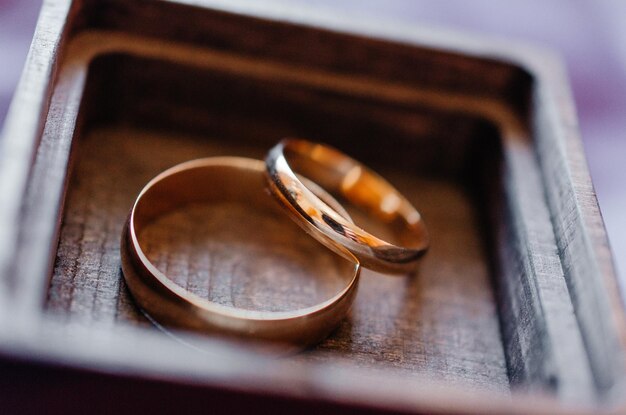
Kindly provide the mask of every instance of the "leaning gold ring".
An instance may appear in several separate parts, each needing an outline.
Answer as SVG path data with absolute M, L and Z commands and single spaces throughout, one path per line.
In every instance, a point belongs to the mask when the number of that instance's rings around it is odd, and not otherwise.
M 339 270 L 349 276 L 347 285 L 332 297 L 312 307 L 291 311 L 258 311 L 227 306 L 212 302 L 188 291 L 175 283 L 150 262 L 141 246 L 139 236 L 146 226 L 162 215 L 192 203 L 226 201 L 246 204 L 257 209 L 277 209 L 279 215 L 283 214 L 273 198 L 265 190 L 264 165 L 262 161 L 232 157 L 217 157 L 186 162 L 163 172 L 150 181 L 139 194 L 133 206 L 123 232 L 121 244 L 122 268 L 128 286 L 137 303 L 153 318 L 160 323 L 195 330 L 207 330 L 224 334 L 281 342 L 300 347 L 311 345 L 325 338 L 346 315 L 355 297 L 360 267 L 357 259 L 346 252 L 341 258 L 319 244 L 319 249 L 328 254 L 337 264 Z M 343 211 L 346 223 L 350 222 L 349 216 Z
M 384 272 L 402 273 L 414 270 L 418 259 L 424 254 L 429 244 L 429 236 L 425 225 L 419 213 L 406 198 L 387 181 L 364 165 L 331 147 L 297 139 L 285 139 L 270 150 L 266 159 L 267 175 L 271 191 L 287 209 L 293 219 L 318 240 L 342 256 L 348 251 L 358 259 L 362 266 Z M 302 181 L 300 174 L 334 194 L 338 195 L 395 228 L 401 245 L 389 243 L 367 232 L 348 220 L 315 195 Z

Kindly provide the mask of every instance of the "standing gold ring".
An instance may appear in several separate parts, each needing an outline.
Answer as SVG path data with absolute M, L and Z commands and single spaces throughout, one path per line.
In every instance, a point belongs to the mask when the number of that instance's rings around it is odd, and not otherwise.
M 123 232 L 121 244 L 122 268 L 128 286 L 137 303 L 152 317 L 160 323 L 196 330 L 207 330 L 224 334 L 276 341 L 303 347 L 316 343 L 328 335 L 346 315 L 353 301 L 356 292 L 360 267 L 357 259 L 345 252 L 342 259 L 319 244 L 319 249 L 328 254 L 337 265 L 339 271 L 349 273 L 348 284 L 331 298 L 314 306 L 293 311 L 258 311 L 227 306 L 212 302 L 190 292 L 175 283 L 150 262 L 140 243 L 140 234 L 149 224 L 161 216 L 192 203 L 224 201 L 242 203 L 257 209 L 280 209 L 273 198 L 266 193 L 263 161 L 232 157 L 220 157 L 195 160 L 178 165 L 158 175 L 143 188 L 133 206 Z M 349 223 L 349 216 L 343 211 L 344 220 Z
M 266 159 L 266 164 L 269 186 L 273 193 L 289 211 L 292 218 L 317 239 L 344 257 L 347 250 L 358 259 L 362 266 L 384 272 L 402 273 L 412 271 L 416 266 L 416 260 L 424 254 L 430 242 L 427 229 L 418 212 L 407 199 L 386 180 L 360 163 L 337 150 L 328 146 L 297 139 L 285 139 L 270 150 Z M 396 229 L 401 245 L 395 245 L 370 234 L 345 218 L 314 194 L 302 181 L 300 174 L 332 193 L 336 194 Z

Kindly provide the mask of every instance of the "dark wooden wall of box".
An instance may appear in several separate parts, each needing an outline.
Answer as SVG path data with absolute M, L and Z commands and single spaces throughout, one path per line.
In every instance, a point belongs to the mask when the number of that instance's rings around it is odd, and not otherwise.
M 294 10 L 273 1 L 198 1 L 48 0 L 44 4 L 31 51 L 0 141 L 0 353 L 2 357 L 0 404 L 14 412 L 48 408 L 79 412 L 96 405 L 120 412 L 209 408 L 216 413 L 250 410 L 359 413 L 618 413 L 626 408 L 625 369 L 626 325 L 611 256 L 577 131 L 574 109 L 563 68 L 550 53 L 520 45 L 455 35 L 432 35 L 417 28 L 340 18 L 314 10 Z M 206 334 L 159 331 L 135 306 L 123 282 L 119 261 L 119 233 L 134 196 L 154 174 L 178 162 L 198 157 L 225 154 L 259 157 L 283 136 L 299 136 L 330 143 L 386 174 L 422 212 L 433 236 L 432 247 L 416 275 L 392 278 L 365 271 L 352 315 L 327 340 L 312 350 L 279 359 Z M 193 257 L 164 263 L 189 276 Z M 218 268 L 212 279 L 229 272 Z

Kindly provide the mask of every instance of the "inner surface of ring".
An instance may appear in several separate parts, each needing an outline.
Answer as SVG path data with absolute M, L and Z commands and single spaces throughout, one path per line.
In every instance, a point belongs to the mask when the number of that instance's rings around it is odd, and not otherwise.
M 354 276 L 354 265 L 330 251 L 301 230 L 281 209 L 271 195 L 266 191 L 262 163 L 255 169 L 243 169 L 238 167 L 219 165 L 185 169 L 161 179 L 144 192 L 135 208 L 135 229 L 142 251 L 154 266 L 176 284 L 206 300 L 226 306 L 257 311 L 291 311 L 314 306 L 331 298 L 346 288 Z
M 385 225 L 366 230 L 382 239 L 407 248 L 424 249 L 428 244 L 428 236 L 420 214 L 391 184 L 358 162 L 329 147 L 312 143 L 302 140 L 288 140 L 284 148 L 284 155 L 293 171 L 313 181 L 323 188 L 339 198 L 339 202 L 346 201 L 360 209 L 364 213 L 376 219 Z M 356 224 L 360 224 L 358 212 L 350 210 L 350 214 L 356 218 Z

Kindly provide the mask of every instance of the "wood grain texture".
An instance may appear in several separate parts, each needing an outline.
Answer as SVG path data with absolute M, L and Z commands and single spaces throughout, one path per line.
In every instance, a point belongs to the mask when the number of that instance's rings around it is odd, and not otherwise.
M 576 134 L 569 96 L 557 65 L 544 54 L 486 42 L 430 36 L 416 31 L 390 30 L 316 14 L 281 12 L 268 0 L 251 6 L 237 1 L 204 0 L 200 2 L 95 0 L 79 1 L 52 0 L 47 4 L 27 72 L 33 90 L 21 85 L 17 101 L 22 107 L 8 117 L 10 145 L 2 160 L 19 160 L 21 180 L 30 172 L 24 193 L 3 174 L 6 195 L 19 200 L 1 222 L 17 224 L 18 233 L 1 234 L 0 246 L 8 246 L 0 294 L 19 302 L 15 317 L 0 319 L 0 345 L 7 354 L 39 356 L 84 368 L 106 368 L 133 375 L 180 373 L 180 380 L 201 379 L 207 390 L 220 391 L 245 383 L 242 397 L 262 391 L 280 399 L 303 398 L 368 409 L 401 408 L 417 412 L 567 412 L 571 407 L 534 404 L 537 394 L 552 393 L 564 402 L 623 404 L 624 350 L 623 307 L 612 290 L 615 279 L 601 221 Z M 331 143 L 384 172 L 415 201 L 440 239 L 415 277 L 390 279 L 366 273 L 352 317 L 319 348 L 272 364 L 253 352 L 234 357 L 210 341 L 202 342 L 215 359 L 209 363 L 189 348 L 175 346 L 138 313 L 125 289 L 118 269 L 117 234 L 136 192 L 158 171 L 189 158 L 223 153 L 258 156 L 283 135 L 299 135 Z M 164 229 L 194 230 L 185 217 L 174 217 L 155 230 L 156 253 L 193 246 L 194 238 L 166 239 Z M 193 271 L 204 262 L 182 257 L 158 259 L 181 276 L 204 282 L 210 274 Z M 510 387 L 536 392 L 531 399 L 513 397 L 514 407 L 503 401 Z M 380 369 L 389 375 L 380 385 L 360 376 L 359 370 Z M 462 389 L 493 397 L 463 405 Z M 221 301 L 250 300 L 249 292 L 214 297 Z M 53 249 L 58 222 L 62 221 L 58 250 Z M 244 16 L 250 6 L 264 18 Z M 103 327 L 109 335 L 105 343 L 97 333 Z M 22 126 L 34 114 L 40 122 Z M 229 281 L 218 278 L 218 293 Z M 45 270 L 54 265 L 49 286 Z M 39 304 L 46 291 L 45 313 Z M 355 34 L 335 33 L 343 27 Z M 430 384 L 445 385 L 443 393 Z
M 577 129 L 575 111 L 563 67 L 557 62 L 548 62 L 544 68 L 545 77 L 553 83 L 553 91 L 540 90 L 536 92 L 539 104 L 533 115 L 533 125 L 537 139 L 538 155 L 547 189 L 547 200 L 552 209 L 555 236 L 568 287 L 589 355 L 592 372 L 601 395 L 607 400 L 623 402 L 625 384 L 626 359 L 623 352 L 626 345 L 626 317 L 603 221 L 588 170 L 581 141 Z M 549 91 L 561 98 L 557 119 L 549 117 L 551 106 L 544 100 Z
M 19 248 L 19 241 L 24 239 L 22 235 L 24 231 L 19 225 L 23 200 L 27 191 L 32 161 L 35 157 L 44 125 L 52 88 L 50 81 L 56 68 L 57 60 L 57 49 L 48 45 L 59 44 L 67 38 L 68 26 L 72 25 L 72 16 L 75 12 L 70 2 L 61 1 L 57 2 L 47 2 L 41 11 L 32 46 L 5 123 L 2 128 L 0 172 L 0 194 L 2 210 L 0 217 L 0 224 L 6 236 L 1 243 L 0 258 L 0 307 L 5 306 L 9 309 L 21 309 L 20 313 L 25 314 L 32 313 L 34 297 L 31 292 L 37 290 L 36 285 L 31 285 L 25 280 L 22 285 L 12 280 L 16 265 L 13 260 L 17 255 L 25 256 L 24 252 Z M 32 261 L 27 263 L 35 274 L 47 268 L 41 261 Z M 30 315 L 34 320 L 38 317 Z
M 225 140 L 251 146 L 269 146 L 277 137 L 293 134 L 320 137 L 378 166 L 393 165 L 405 173 L 444 178 L 457 182 L 463 186 L 481 186 L 470 170 L 480 152 L 472 150 L 479 142 L 486 149 L 498 142 L 493 140 L 494 130 L 479 119 L 453 111 L 429 108 L 425 103 L 384 102 L 371 98 L 356 100 L 351 95 L 321 92 L 318 85 L 306 85 L 307 77 L 300 79 L 305 85 L 286 83 L 271 73 L 264 74 L 262 80 L 241 78 L 226 71 L 206 72 L 192 67 L 122 54 L 101 57 L 91 66 L 82 115 L 87 126 L 116 124 L 145 125 L 169 131 L 219 134 Z M 550 365 L 554 348 L 540 340 L 546 332 L 544 316 L 538 320 L 524 318 L 524 313 L 532 315 L 537 312 L 532 307 L 540 307 L 540 300 L 536 296 L 523 298 L 505 317 L 514 329 L 504 340 L 507 357 L 506 365 L 516 384 L 536 384 L 537 388 L 550 387 L 550 376 L 558 376 Z M 420 366 L 411 360 L 416 356 L 403 357 L 404 344 L 394 344 L 385 356 L 392 362 L 400 360 L 404 363 L 393 366 L 412 374 L 456 381 L 455 377 L 468 369 L 463 369 L 464 359 L 462 350 L 451 352 L 459 362 L 447 373 L 446 366 L 437 363 L 422 366 L 433 371 L 419 372 Z M 361 342 L 359 365 L 367 367 L 385 366 L 386 361 L 378 356 L 378 350 L 386 346 L 365 340 Z M 74 277 L 66 285 L 79 287 L 79 293 L 86 291 L 85 298 L 97 303 L 95 295 L 89 291 L 91 285 L 100 286 L 99 277 L 87 271 L 85 283 L 74 284 Z M 484 387 L 485 374 L 479 371 L 460 378 L 476 387 Z M 523 265 L 529 251 L 518 251 L 517 235 L 502 242 L 521 255 Z M 514 278 L 521 278 L 523 288 L 532 272 L 523 267 L 513 269 Z M 427 335 L 404 323 L 405 329 L 398 336 L 410 338 Z M 528 160 L 528 147 L 516 150 L 513 146 L 512 160 Z M 505 303 L 522 295 L 523 289 L 508 293 L 500 300 Z M 493 158 L 483 157 L 481 162 L 489 164 L 498 163 L 497 154 L 490 153 Z M 389 137 L 383 147 L 375 145 L 382 136 Z M 542 207 L 540 199 L 532 199 L 529 206 Z M 190 78 L 196 79 L 192 87 L 183 80 Z M 506 254 L 502 259 L 505 266 L 511 266 Z M 86 304 L 78 304 L 78 310 L 89 310 Z M 101 261 L 96 253 L 88 262 Z M 508 197 L 515 201 L 517 189 L 513 188 L 513 194 Z M 521 365 L 512 364 L 514 358 L 520 359 Z M 60 99 L 68 95 L 61 88 Z M 51 132 L 47 136 L 54 141 L 55 135 Z M 63 111 L 64 105 L 60 100 L 59 111 Z M 349 336 L 343 346 L 353 341 Z M 373 83 L 378 89 L 387 87 Z M 81 156 L 78 152 L 76 158 L 80 164 Z M 483 260 L 487 272 L 487 258 Z M 396 99 L 396 92 L 389 98 Z M 83 313 L 88 322 L 88 313 Z
M 507 112 L 490 103 L 468 99 L 464 104 L 493 117 L 500 126 L 502 136 L 481 119 L 458 111 L 463 101 L 457 96 L 451 109 L 446 108 L 440 96 L 420 95 L 421 90 L 383 93 L 390 85 L 368 80 L 369 91 L 381 91 L 381 97 L 366 96 L 355 99 L 362 87 L 342 78 L 329 80 L 330 93 L 317 84 L 309 85 L 311 74 L 291 84 L 272 72 L 249 74 L 246 67 L 260 63 L 240 61 L 242 67 L 218 66 L 215 56 L 205 62 L 215 68 L 216 72 L 123 54 L 100 57 L 92 66 L 93 89 L 89 95 L 100 104 L 96 123 L 119 123 L 157 127 L 167 130 L 220 135 L 225 139 L 270 147 L 277 136 L 300 135 L 329 142 L 375 166 L 392 165 L 406 173 L 457 181 L 469 187 L 477 203 L 490 208 L 479 211 L 497 219 L 485 222 L 484 234 L 500 233 L 490 250 L 489 261 L 497 265 L 493 274 L 498 286 L 503 340 L 509 374 L 514 384 L 536 389 L 548 389 L 571 399 L 588 399 L 592 393 L 584 350 L 563 276 L 551 227 L 548 209 L 543 200 L 540 180 L 527 132 L 520 122 L 507 116 Z M 83 47 L 96 39 L 91 33 L 78 43 Z M 194 60 L 198 66 L 204 57 L 195 51 Z M 136 52 L 142 52 L 141 40 L 135 38 Z M 193 87 L 182 80 L 196 78 Z M 185 52 L 178 50 L 177 58 L 184 60 Z
M 290 220 L 286 221 L 281 210 L 271 211 L 239 203 L 197 203 L 163 216 L 152 223 L 138 236 L 147 258 L 162 272 L 182 288 L 214 303 L 241 309 L 261 311 L 292 311 L 315 306 L 335 296 L 349 284 L 355 273 L 342 271 L 336 256 L 307 235 Z
M 505 393 L 509 388 L 496 308 L 481 232 L 471 200 L 461 186 L 452 182 L 418 179 L 397 173 L 388 175 L 415 203 L 427 219 L 433 234 L 433 248 L 414 277 L 391 277 L 364 271 L 352 316 L 324 344 L 293 359 L 319 362 L 340 356 L 348 364 L 371 368 L 380 367 Z M 212 155 L 253 154 L 259 156 L 263 150 L 226 144 L 220 141 L 150 133 L 136 130 L 103 129 L 94 131 L 82 140 L 68 194 L 56 262 L 46 307 L 48 311 L 78 324 L 148 324 L 132 302 L 119 270 L 119 235 L 133 198 L 151 176 L 172 165 L 185 160 Z M 318 261 L 305 267 L 303 273 L 288 276 L 329 283 L 330 287 L 295 284 L 283 280 L 284 274 L 267 273 L 261 254 L 241 259 L 242 250 L 237 248 L 236 229 L 224 229 L 212 221 L 194 225 L 203 214 L 220 214 L 219 209 L 201 205 L 164 218 L 144 231 L 150 257 L 178 283 L 196 285 L 195 292 L 220 303 L 258 309 L 304 305 L 312 300 L 306 293 L 328 294 L 341 285 L 341 276 L 323 279 L 313 273 L 316 267 L 328 268 Z M 285 248 L 289 257 L 298 254 L 298 239 L 303 236 L 296 234 L 286 235 L 293 241 Z M 221 248 L 205 251 L 206 242 L 217 241 L 205 232 L 222 233 Z M 244 275 L 232 271 L 233 262 L 241 261 Z M 363 215 L 356 218 L 365 226 L 378 226 Z M 273 254 L 274 267 L 289 263 Z M 265 231 L 258 225 L 253 232 L 262 236 Z M 255 236 L 241 242 L 255 244 Z M 243 216 L 231 209 L 228 215 Z M 210 281 L 212 291 L 203 291 Z

